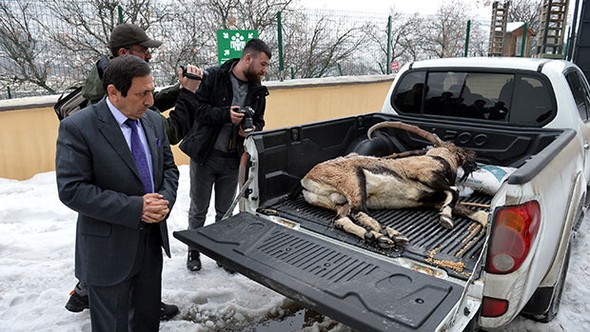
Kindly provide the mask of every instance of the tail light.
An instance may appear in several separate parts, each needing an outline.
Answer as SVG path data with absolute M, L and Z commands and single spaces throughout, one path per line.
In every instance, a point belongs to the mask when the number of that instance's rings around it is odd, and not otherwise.
M 487 272 L 495 274 L 505 274 L 513 272 L 520 267 L 526 258 L 535 239 L 539 229 L 540 223 L 540 208 L 537 201 L 530 201 L 521 205 L 503 207 L 497 211 L 492 228 L 491 234 L 490 247 L 487 258 L 486 267 Z
M 242 185 L 246 182 L 246 181 L 248 177 L 250 164 L 250 156 L 247 152 L 243 152 L 240 161 L 238 177 L 238 183 L 241 190 Z M 247 195 L 247 191 L 244 196 L 246 197 Z
M 502 315 L 507 311 L 509 303 L 507 300 L 492 298 L 484 296 L 482 304 L 481 315 L 484 317 L 498 317 Z

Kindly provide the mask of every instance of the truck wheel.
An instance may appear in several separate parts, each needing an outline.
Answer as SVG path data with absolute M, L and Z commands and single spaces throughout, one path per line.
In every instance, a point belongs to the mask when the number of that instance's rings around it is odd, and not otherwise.
M 554 290 L 548 310 L 545 314 L 543 314 L 540 320 L 542 322 L 549 322 L 554 319 L 557 314 L 558 313 L 562 295 L 570 259 L 571 253 L 571 239 L 564 258 L 564 263 L 561 270 L 559 278 L 556 285 L 554 286 Z
M 481 332 L 484 331 L 480 329 L 477 323 L 477 318 L 473 318 L 469 323 L 463 330 L 462 332 Z
M 571 238 L 570 238 L 559 278 L 553 287 L 538 288 L 529 301 L 523 310 L 522 315 L 540 322 L 547 323 L 554 319 L 558 312 L 560 304 L 570 259 L 571 253 Z M 538 312 L 539 309 L 543 310 L 543 312 Z

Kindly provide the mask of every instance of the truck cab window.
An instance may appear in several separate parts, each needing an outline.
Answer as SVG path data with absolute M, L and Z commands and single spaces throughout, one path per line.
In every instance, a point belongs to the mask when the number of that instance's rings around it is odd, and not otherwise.
M 473 119 L 484 121 L 495 121 L 515 123 L 521 125 L 538 127 L 547 123 L 555 114 L 556 109 L 552 92 L 541 78 L 522 74 L 490 72 L 465 72 L 437 71 L 433 70 L 410 72 L 401 78 L 397 90 L 392 94 L 391 101 L 392 105 L 400 114 L 409 113 L 448 117 L 453 117 Z
M 429 71 L 426 81 L 428 88 L 425 94 L 424 109 L 424 114 L 466 118 L 482 120 L 507 121 L 513 90 L 509 83 L 514 81 L 514 75 L 497 73 L 463 72 L 451 72 L 447 71 L 441 72 Z
M 566 79 L 575 101 L 580 116 L 583 121 L 588 121 L 590 114 L 590 103 L 588 99 L 590 95 L 590 92 L 584 80 L 581 76 L 581 74 L 575 71 L 570 72 L 565 74 Z
M 513 110 L 517 110 L 511 115 L 510 122 L 518 125 L 540 127 L 548 123 L 556 114 L 556 104 L 553 96 L 553 92 L 544 81 L 537 77 L 525 75 L 516 75 L 512 102 L 511 106 Z
M 402 113 L 421 113 L 423 97 L 424 92 L 427 88 L 424 83 L 425 72 L 413 72 L 403 77 L 397 90 L 393 95 L 392 93 L 391 101 L 392 105 Z

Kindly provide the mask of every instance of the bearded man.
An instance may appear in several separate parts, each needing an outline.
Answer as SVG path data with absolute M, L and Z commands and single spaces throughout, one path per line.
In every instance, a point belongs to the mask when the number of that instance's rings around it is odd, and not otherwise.
M 264 115 L 268 90 L 261 82 L 269 67 L 271 55 L 270 47 L 260 39 L 252 39 L 247 42 L 239 59 L 231 59 L 219 66 L 207 69 L 197 93 L 182 91 L 176 103 L 175 110 L 187 115 L 191 120 L 182 122 L 190 124 L 190 128 L 185 128 L 187 133 L 180 145 L 180 149 L 190 157 L 190 205 L 188 221 L 188 229 L 196 229 L 204 225 L 213 187 L 215 185 L 215 199 L 216 221 L 220 220 L 229 208 L 236 193 L 239 161 L 246 133 L 242 125 L 244 114 L 239 111 L 248 107 L 253 110 L 251 117 L 254 131 L 262 130 L 264 126 Z M 202 269 L 198 251 L 189 247 L 187 261 L 187 270 L 196 271 Z

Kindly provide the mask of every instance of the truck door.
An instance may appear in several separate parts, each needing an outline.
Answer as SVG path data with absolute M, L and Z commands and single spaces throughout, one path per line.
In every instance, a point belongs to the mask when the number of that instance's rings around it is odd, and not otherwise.
M 582 134 L 584 153 L 584 172 L 587 182 L 590 178 L 590 88 L 587 81 L 582 73 L 579 70 L 573 69 L 565 73 L 565 76 L 574 97 L 578 110 L 579 115 L 581 120 L 580 131 Z

